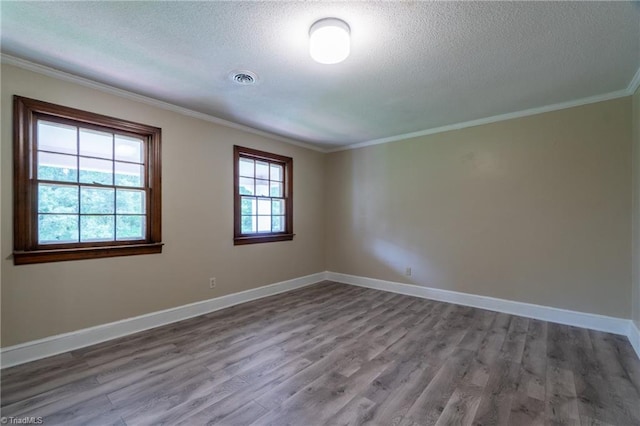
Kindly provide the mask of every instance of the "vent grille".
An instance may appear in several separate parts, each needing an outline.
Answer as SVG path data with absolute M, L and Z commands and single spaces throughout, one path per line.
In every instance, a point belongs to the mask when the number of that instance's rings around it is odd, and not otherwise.
M 257 83 L 257 77 L 255 73 L 248 71 L 233 71 L 230 75 L 232 81 L 237 84 L 242 85 L 251 85 Z

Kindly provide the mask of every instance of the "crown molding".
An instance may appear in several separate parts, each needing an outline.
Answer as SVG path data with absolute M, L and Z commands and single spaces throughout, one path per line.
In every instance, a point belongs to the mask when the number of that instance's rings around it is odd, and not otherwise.
M 545 113 L 615 99 L 632 95 L 635 91 L 631 91 L 631 82 L 627 89 L 594 96 L 540 107 L 473 120 L 399 135 L 362 142 L 328 150 L 326 151 L 329 153 L 355 149 L 370 146 L 400 141 L 418 137 L 487 124 Z M 633 80 L 640 80 L 640 71 Z M 636 86 L 640 81 L 636 81 Z
M 630 96 L 633 96 L 637 90 L 640 85 L 640 66 L 637 71 L 627 87 L 627 91 Z
M 272 133 L 264 131 L 248 126 L 222 119 L 212 115 L 203 113 L 153 98 L 101 83 L 69 73 L 23 59 L 12 56 L 4 53 L 0 53 L 0 62 L 4 64 L 12 65 L 23 69 L 65 81 L 74 83 L 110 94 L 163 109 L 183 115 L 202 120 L 226 127 L 242 131 L 315 151 L 322 152 L 326 152 L 326 150 L 313 145 L 291 139 Z

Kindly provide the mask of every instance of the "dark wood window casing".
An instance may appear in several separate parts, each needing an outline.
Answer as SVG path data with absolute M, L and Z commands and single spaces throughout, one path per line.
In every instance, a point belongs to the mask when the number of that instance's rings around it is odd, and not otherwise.
M 292 240 L 294 236 L 293 229 L 293 162 L 292 158 L 244 147 L 234 146 L 234 244 L 239 245 Z
M 14 95 L 14 115 L 13 122 L 14 144 L 14 247 L 13 256 L 15 265 L 120 256 L 162 253 L 161 229 L 161 129 L 141 124 Z M 77 144 L 74 149 L 72 137 L 67 138 L 65 143 L 69 150 L 43 147 L 39 143 L 40 129 L 47 126 L 55 132 L 57 126 L 65 131 L 76 132 Z M 69 226 L 66 236 L 77 232 L 77 237 L 46 240 L 38 235 L 47 217 L 65 221 L 65 214 L 70 218 L 68 223 L 77 223 L 76 228 Z M 112 212 L 93 213 L 82 200 L 90 191 L 114 194 Z M 83 153 L 81 146 L 90 147 L 90 137 L 93 133 L 106 141 L 112 136 L 111 159 L 106 155 L 102 158 Z M 54 210 L 42 210 L 41 204 L 46 201 L 50 205 L 60 187 L 72 194 L 77 191 L 77 205 L 66 211 L 54 201 Z M 67 181 L 40 175 L 40 169 L 69 172 L 69 169 L 61 169 L 56 160 L 71 163 L 71 178 Z M 113 237 L 93 237 L 82 234 L 82 223 L 95 224 L 100 219 L 103 232 L 112 232 Z M 139 206 L 140 212 L 118 212 L 119 196 L 134 197 L 133 205 Z M 111 173 L 111 181 L 97 182 L 80 176 L 90 176 Z M 119 155 L 138 156 L 139 160 L 122 159 Z M 130 151 L 121 149 L 128 141 L 132 141 Z M 46 164 L 45 156 L 56 159 Z M 133 185 L 125 179 L 139 179 Z M 49 197 L 40 201 L 41 192 Z M 57 139 L 51 136 L 52 144 L 58 144 Z M 88 164 L 101 164 L 98 168 Z M 130 235 L 131 227 L 137 231 Z

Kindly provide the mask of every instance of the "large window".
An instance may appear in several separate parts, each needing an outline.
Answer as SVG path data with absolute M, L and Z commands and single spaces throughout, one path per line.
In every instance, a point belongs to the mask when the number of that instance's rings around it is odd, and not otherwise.
M 293 196 L 292 192 L 293 184 L 293 162 L 291 158 L 243 147 L 234 146 L 234 241 L 236 245 L 289 240 L 294 238 L 292 220 Z
M 140 254 L 158 253 L 162 250 L 161 233 L 160 129 L 26 98 L 14 96 L 14 263 L 20 264 Z

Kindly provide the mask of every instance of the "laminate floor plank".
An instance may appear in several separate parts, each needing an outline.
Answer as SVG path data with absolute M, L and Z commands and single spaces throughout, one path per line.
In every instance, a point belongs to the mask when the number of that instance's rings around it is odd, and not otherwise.
M 407 413 L 407 415 L 416 421 L 428 425 L 435 424 L 443 413 L 444 409 L 462 378 L 466 375 L 474 354 L 473 352 L 464 350 L 457 350 L 446 360 L 438 370 L 436 374 L 413 404 Z
M 125 422 L 135 424 L 156 424 L 158 419 L 171 410 L 177 411 L 186 406 L 191 406 L 192 402 L 206 398 L 206 402 L 215 402 L 223 399 L 228 396 L 247 388 L 249 384 L 239 379 L 235 378 L 221 382 L 216 379 L 213 374 L 204 372 L 181 383 L 174 383 L 170 390 L 162 389 L 151 392 L 143 392 L 130 399 L 122 406 L 117 406 Z
M 520 425 L 543 425 L 545 413 L 546 379 L 546 323 L 536 320 L 530 320 L 525 342 L 519 374 L 509 416 L 509 423 Z
M 477 352 L 478 354 L 478 361 L 484 365 L 491 366 L 499 354 L 506 337 L 511 319 L 510 315 L 502 313 L 496 313 L 493 318 L 491 325 L 484 338 L 481 342 Z
M 420 396 L 426 387 L 437 373 L 441 365 L 437 363 L 426 364 L 418 364 L 419 368 L 414 369 L 399 383 L 397 388 L 393 389 L 378 405 L 370 418 L 364 424 L 368 425 L 397 424 L 404 419 L 407 413 L 414 403 Z
M 619 360 L 625 370 L 628 374 L 630 379 L 639 394 L 640 392 L 640 364 L 636 363 L 638 358 L 632 347 L 626 337 L 614 335 L 609 335 L 615 346 L 618 354 L 620 354 Z
M 326 426 L 342 426 L 361 425 L 371 418 L 371 413 L 375 405 L 375 403 L 364 397 L 360 396 L 356 396 L 341 409 L 327 420 L 325 423 Z
M 455 390 L 438 417 L 435 421 L 435 426 L 460 425 L 467 425 L 471 424 L 479 406 L 483 388 L 470 386 L 464 386 Z M 423 419 L 419 420 L 424 424 L 430 424 L 433 420 L 426 419 L 426 423 Z
M 164 419 L 162 423 L 179 425 L 224 424 L 223 419 L 228 417 L 250 400 L 255 401 L 259 396 L 271 392 L 286 380 L 304 370 L 314 363 L 304 358 L 299 358 L 281 367 L 255 378 L 248 390 L 245 394 L 236 393 L 220 401 L 210 404 L 203 404 L 205 406 L 187 413 L 182 412 L 173 418 L 176 413 L 171 413 Z
M 580 417 L 575 386 L 573 372 L 556 366 L 550 366 L 547 370 L 547 394 L 545 410 L 545 416 L 549 423 L 553 424 L 572 425 L 576 425 L 580 424 Z
M 85 361 L 78 363 L 72 368 L 52 368 L 40 375 L 27 377 L 17 383 L 13 384 L 3 381 L 3 390 L 6 394 L 10 394 L 12 398 L 24 399 L 31 393 L 41 393 L 50 388 L 56 388 L 94 374 L 99 371 L 98 380 L 102 382 L 109 380 L 104 378 L 116 374 L 124 374 L 119 366 L 126 363 L 129 368 L 136 368 L 145 363 L 141 357 L 145 352 L 156 361 L 166 355 L 171 357 L 171 353 L 164 354 L 160 357 L 153 357 L 154 350 L 164 351 L 175 348 L 175 344 L 171 344 L 169 348 L 158 346 L 157 341 L 161 339 L 165 326 L 159 333 L 157 329 L 146 337 L 139 334 L 133 341 L 137 344 L 128 351 L 123 352 L 122 348 L 125 344 L 119 339 L 113 342 L 114 350 L 119 356 L 108 359 L 98 364 L 93 356 L 96 352 L 103 351 L 104 344 L 99 344 L 100 349 L 84 350 L 90 360 L 86 363 L 96 368 L 90 369 L 84 368 Z M 13 399 L 3 398 L 3 403 L 12 403 Z M 260 328 L 250 330 L 253 337 Z M 144 342 L 153 340 L 154 344 L 145 346 Z M 80 371 L 79 376 L 73 374 L 74 370 Z M 27 389 L 21 392 L 15 388 Z M 181 327 L 172 327 L 175 331 Z M 184 322 L 192 323 L 191 319 Z M 125 343 L 129 344 L 131 339 Z
M 567 340 L 563 341 L 562 345 L 566 346 L 566 351 L 570 357 L 570 369 L 573 376 L 580 416 L 588 417 L 598 420 L 615 424 L 626 424 L 631 423 L 627 413 L 623 410 L 624 406 L 620 396 L 606 376 L 606 372 L 598 359 L 589 330 L 574 327 L 551 325 L 550 328 L 566 329 Z
M 232 322 L 222 324 L 223 330 L 212 330 L 207 332 L 211 337 L 203 340 L 197 341 L 195 346 L 187 344 L 180 346 L 185 350 L 190 351 L 193 355 L 197 357 L 199 351 L 208 354 L 213 350 L 218 350 L 221 348 L 229 348 L 235 344 L 251 338 L 255 338 L 258 334 L 263 335 L 271 330 L 277 330 L 280 325 L 288 319 L 294 319 L 298 322 L 302 321 L 305 317 L 305 310 L 307 315 L 317 315 L 318 312 L 323 313 L 327 313 L 324 309 L 332 310 L 340 308 L 340 303 L 333 300 L 330 306 L 324 307 L 325 300 L 321 302 L 316 301 L 312 304 L 300 306 L 296 309 L 291 308 L 285 310 L 279 314 L 269 311 L 268 315 L 250 316 L 246 323 L 238 324 Z M 213 344 L 219 345 L 213 348 Z M 360 303 L 358 301 L 350 303 Z
M 516 389 L 516 382 L 521 365 L 499 358 L 491 365 L 489 377 L 487 384 L 483 390 L 483 394 L 475 416 L 473 422 L 474 425 L 509 425 L 509 419 Z
M 589 331 L 588 333 L 593 344 L 595 357 L 603 377 L 608 386 L 611 404 L 617 408 L 618 420 L 640 425 L 640 404 L 637 403 L 640 399 L 640 394 L 632 381 L 629 373 L 624 367 L 621 361 L 622 357 L 617 348 L 613 338 L 609 334 L 596 331 Z
M 520 363 L 522 358 L 526 341 L 527 332 L 530 320 L 526 318 L 518 317 L 514 317 L 511 322 L 505 340 L 501 349 L 500 357 L 508 361 L 516 363 Z
M 86 367 L 86 361 L 73 356 L 70 351 L 62 354 L 57 355 L 40 360 L 36 363 L 28 363 L 0 370 L 0 380 L 3 384 L 3 388 L 17 384 L 21 384 L 31 379 L 41 377 L 45 374 L 61 370 L 65 370 L 78 366 L 81 368 Z
M 119 414 L 113 407 L 109 400 L 103 394 L 102 395 L 80 402 L 51 414 L 42 416 L 45 424 L 60 424 L 77 426 L 89 424 L 111 424 L 121 421 Z
M 378 403 L 372 410 L 371 414 L 366 420 L 364 424 L 394 424 L 407 420 L 406 415 L 408 411 L 437 373 L 444 362 L 441 358 L 431 356 L 432 350 L 443 345 L 441 340 L 437 338 L 447 321 L 454 318 L 458 307 L 446 304 L 436 303 L 432 312 L 424 317 L 407 335 L 407 340 L 404 344 L 396 343 L 389 348 L 396 355 L 396 363 L 378 377 L 365 392 L 365 396 Z
M 250 424 L 267 412 L 268 410 L 260 405 L 253 401 L 251 401 L 246 404 L 240 407 L 236 410 L 228 415 L 225 420 L 225 426 L 244 426 Z
M 327 373 L 305 386 L 302 391 L 296 393 L 281 403 L 279 407 L 270 411 L 267 415 L 257 419 L 252 425 L 289 425 L 293 426 L 301 424 L 324 424 L 333 414 L 338 412 L 353 398 L 365 389 L 380 373 L 384 369 L 392 362 L 389 358 L 382 356 L 364 363 L 358 371 L 348 378 L 334 371 Z
M 83 369 L 73 368 L 66 375 L 59 372 L 53 377 L 46 377 L 36 383 L 31 383 L 21 386 L 19 390 L 7 388 L 5 393 L 8 395 L 7 402 L 13 402 L 17 399 L 26 399 L 45 392 L 52 391 L 71 383 L 82 381 L 93 377 L 99 383 L 102 375 L 106 374 L 113 378 L 126 376 L 144 368 L 145 363 L 156 363 L 162 360 L 166 360 L 180 356 L 179 350 L 173 347 L 165 347 L 161 353 L 155 353 L 139 358 L 133 357 L 125 357 L 114 360 L 109 365 L 93 367 L 89 366 Z
M 521 392 L 516 392 L 513 398 L 508 423 L 514 425 L 541 426 L 545 425 L 545 405 L 544 401 L 529 396 Z
M 261 299 L 1 371 L 1 404 L 2 416 L 42 416 L 46 425 L 208 425 L 390 425 L 413 426 L 452 425 L 586 425 L 623 426 L 640 425 L 640 361 L 625 337 L 501 313 L 330 282 L 325 282 Z
M 494 320 L 495 314 L 494 312 L 478 309 L 475 312 L 475 316 L 463 339 L 461 341 L 458 346 L 459 348 L 474 351 L 478 350 L 480 345 L 486 336 Z
M 547 351 L 547 323 L 539 320 L 530 320 L 521 363 L 521 375 L 518 380 L 518 391 L 530 397 L 543 401 L 545 397 L 546 375 L 547 359 L 546 355 Z
M 95 377 L 87 377 L 87 378 L 71 382 L 37 394 L 28 398 L 18 399 L 14 402 L 6 405 L 2 408 L 3 413 L 16 416 L 25 413 L 32 412 L 38 408 L 66 398 L 72 398 L 79 393 L 96 388 L 98 383 Z
M 295 292 L 285 294 L 281 300 L 269 298 L 262 299 L 259 305 L 255 301 L 235 306 L 197 317 L 155 328 L 152 333 L 144 332 L 138 333 L 111 341 L 76 350 L 71 353 L 88 361 L 101 356 L 117 357 L 125 355 L 127 350 L 135 351 L 139 346 L 144 345 L 147 341 L 162 342 L 163 337 L 169 336 L 174 342 L 181 337 L 180 334 L 184 332 L 191 333 L 198 332 L 198 324 L 205 324 L 205 331 L 214 332 L 223 327 L 237 327 L 243 323 L 249 323 L 253 320 L 271 316 L 279 309 L 286 310 L 293 304 L 304 304 L 306 300 Z M 319 293 L 320 289 L 314 286 L 307 288 L 311 294 Z

